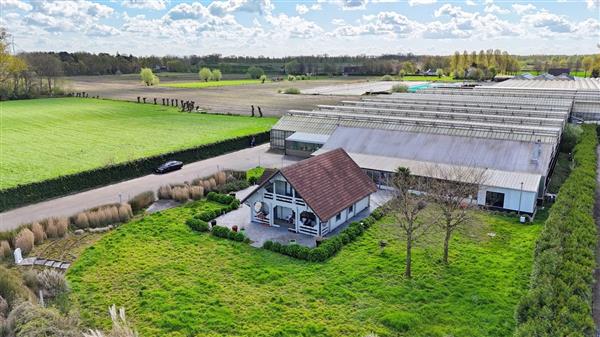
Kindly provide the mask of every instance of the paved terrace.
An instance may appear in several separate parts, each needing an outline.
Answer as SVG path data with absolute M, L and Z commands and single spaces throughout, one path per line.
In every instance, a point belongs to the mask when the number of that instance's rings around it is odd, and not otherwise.
M 43 218 L 57 216 L 69 216 L 86 209 L 105 204 L 125 201 L 139 193 L 150 190 L 155 191 L 161 186 L 168 184 L 176 184 L 211 175 L 223 169 L 246 170 L 259 165 L 266 167 L 284 167 L 300 159 L 270 152 L 268 143 L 259 146 L 238 151 L 185 165 L 181 170 L 163 175 L 149 175 L 83 192 L 42 202 L 0 213 L 0 231 L 12 230 L 22 224 L 32 222 Z

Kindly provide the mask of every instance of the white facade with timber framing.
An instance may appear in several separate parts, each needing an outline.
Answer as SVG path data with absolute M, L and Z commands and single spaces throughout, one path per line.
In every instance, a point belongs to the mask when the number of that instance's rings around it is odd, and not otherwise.
M 339 149 L 300 162 L 279 170 L 270 170 L 265 172 L 257 188 L 242 201 L 251 208 L 251 221 L 271 226 L 286 227 L 290 231 L 312 236 L 325 236 L 339 227 L 359 213 L 369 208 L 370 204 L 370 195 L 378 190 L 372 181 L 343 150 Z

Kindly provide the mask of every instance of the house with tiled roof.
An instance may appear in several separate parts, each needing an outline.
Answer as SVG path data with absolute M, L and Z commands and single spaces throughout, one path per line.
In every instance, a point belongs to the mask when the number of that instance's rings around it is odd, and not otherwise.
M 251 208 L 251 222 L 277 227 L 286 227 L 289 231 L 314 236 L 324 236 L 341 226 L 360 213 L 369 208 L 371 195 L 377 191 L 376 185 L 343 149 L 336 149 L 280 169 L 266 171 L 256 189 L 241 201 Z

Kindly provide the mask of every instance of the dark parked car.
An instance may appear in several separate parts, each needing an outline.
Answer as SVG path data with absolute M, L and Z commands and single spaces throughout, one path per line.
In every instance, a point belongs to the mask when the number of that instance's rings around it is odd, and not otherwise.
M 178 170 L 182 168 L 183 164 L 181 161 L 170 161 L 163 164 L 157 168 L 156 167 L 155 172 L 159 174 L 166 173 L 172 171 Z

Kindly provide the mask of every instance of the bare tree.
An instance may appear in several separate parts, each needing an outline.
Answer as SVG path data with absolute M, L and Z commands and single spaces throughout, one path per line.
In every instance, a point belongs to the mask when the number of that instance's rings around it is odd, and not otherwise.
M 486 170 L 473 167 L 441 166 L 433 166 L 428 169 L 428 176 L 432 178 L 428 184 L 427 197 L 431 200 L 434 207 L 441 215 L 437 223 L 444 234 L 444 241 L 443 262 L 447 265 L 449 248 L 451 237 L 455 230 L 469 223 L 471 216 L 470 208 L 476 205 L 473 201 L 477 194 L 479 186 L 485 183 L 486 177 Z
M 399 226 L 403 230 L 406 237 L 406 254 L 405 275 L 408 279 L 412 277 L 412 247 L 416 240 L 422 235 L 427 232 L 430 227 L 431 222 L 424 221 L 423 212 L 427 205 L 425 198 L 414 191 L 425 191 L 423 184 L 425 180 L 419 177 L 412 175 L 409 169 L 401 166 L 394 174 L 390 183 L 394 189 L 392 198 L 388 204 L 389 209 L 389 213 L 393 215 Z

